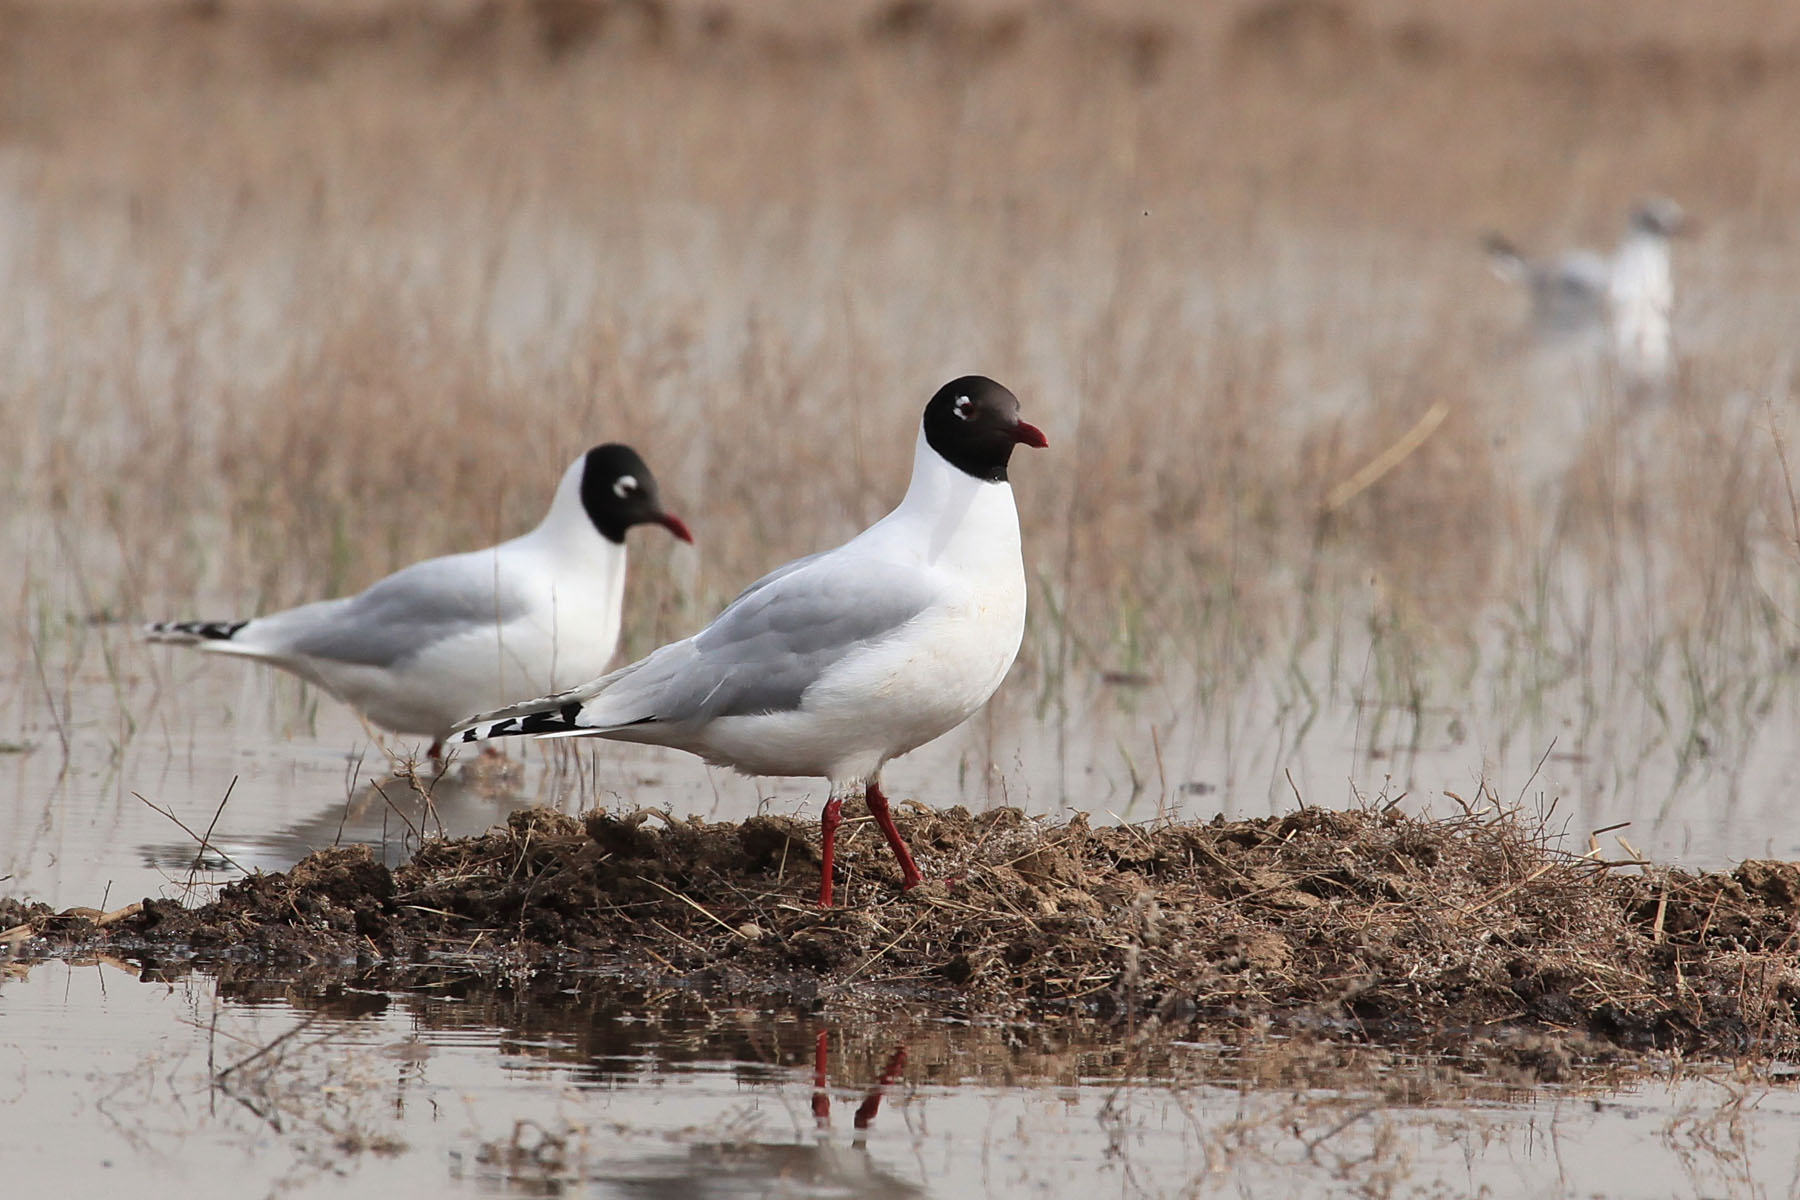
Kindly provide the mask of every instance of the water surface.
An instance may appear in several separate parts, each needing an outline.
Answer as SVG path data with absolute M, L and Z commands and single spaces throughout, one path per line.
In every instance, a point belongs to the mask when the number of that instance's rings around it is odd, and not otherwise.
M 106 961 L 11 963 L 0 977 L 0 1157 L 21 1194 L 96 1194 L 115 1188 L 182 1196 L 424 1194 L 638 1197 L 920 1197 L 1068 1195 L 1072 1179 L 1116 1196 L 1339 1195 L 1354 1187 L 1391 1195 L 1476 1194 L 1553 1196 L 1790 1195 L 1800 1163 L 1800 1093 L 1793 1085 L 1708 1072 L 1620 1074 L 1532 1089 L 1401 1057 L 1360 1064 L 1354 1051 L 1273 1040 L 1164 1047 L 1139 1060 L 1121 1040 L 1060 1047 L 1041 1032 L 977 1027 L 908 1015 L 803 1014 L 710 1008 L 697 997 L 623 995 L 603 977 L 530 982 L 499 992 L 448 977 L 443 986 L 395 993 L 315 971 L 300 979 L 159 974 Z M 826 1034 L 823 1087 L 816 1047 Z

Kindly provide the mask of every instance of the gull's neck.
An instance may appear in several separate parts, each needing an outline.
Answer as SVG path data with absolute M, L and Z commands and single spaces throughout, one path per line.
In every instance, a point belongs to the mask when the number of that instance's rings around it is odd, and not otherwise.
M 1652 230 L 1632 230 L 1621 244 L 1612 265 L 1612 288 L 1615 300 L 1630 301 L 1640 297 L 1665 304 L 1672 289 L 1671 248 L 1669 237 Z
M 1634 264 L 1640 269 L 1660 265 L 1665 272 L 1671 257 L 1671 242 L 1667 235 L 1656 230 L 1633 228 L 1621 241 L 1615 254 L 1615 261 L 1620 264 Z
M 595 564 L 602 564 L 622 575 L 625 561 L 625 546 L 607 539 L 593 523 L 581 499 L 581 488 L 585 460 L 579 458 L 567 469 L 559 482 L 547 514 L 536 527 L 516 540 L 555 553 L 588 560 Z
M 1635 227 L 1628 230 L 1621 242 L 1621 248 L 1634 245 L 1648 245 L 1660 247 L 1666 252 L 1670 242 L 1668 235 L 1661 231 L 1649 228 Z
M 1007 482 L 985 482 L 951 465 L 930 446 L 922 429 L 916 441 L 913 471 L 908 490 L 899 505 L 870 532 L 888 526 L 910 538 L 925 537 L 927 559 L 951 558 L 980 560 L 999 557 L 1011 546 L 1014 557 L 1018 555 L 1019 527 L 1012 489 Z

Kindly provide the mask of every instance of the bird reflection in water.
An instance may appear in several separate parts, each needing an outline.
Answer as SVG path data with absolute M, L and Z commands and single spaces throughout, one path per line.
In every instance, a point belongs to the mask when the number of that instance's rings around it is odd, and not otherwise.
M 853 1116 L 853 1128 L 861 1134 L 866 1132 L 878 1112 L 887 1088 L 900 1081 L 907 1061 L 907 1049 L 901 1045 L 894 1050 L 877 1081 L 861 1101 Z M 830 1103 L 828 1080 L 829 1033 L 823 1029 L 817 1034 L 812 1111 L 822 1133 L 830 1128 Z M 862 1146 L 866 1139 L 860 1136 L 853 1140 L 855 1145 Z

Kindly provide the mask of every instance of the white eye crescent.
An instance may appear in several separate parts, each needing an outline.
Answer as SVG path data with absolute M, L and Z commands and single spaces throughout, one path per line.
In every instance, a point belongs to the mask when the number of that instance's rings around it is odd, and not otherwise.
M 622 500 L 626 499 L 639 489 L 639 484 L 635 477 L 630 475 L 623 475 L 616 480 L 612 489 L 616 497 Z
M 953 412 L 960 420 L 969 420 L 973 405 L 970 396 L 963 395 L 957 397 L 953 405 Z

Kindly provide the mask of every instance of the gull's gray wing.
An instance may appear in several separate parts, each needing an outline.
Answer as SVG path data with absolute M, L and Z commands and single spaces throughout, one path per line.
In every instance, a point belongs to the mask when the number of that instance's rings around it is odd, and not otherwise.
M 391 668 L 440 641 L 484 628 L 495 629 L 521 617 L 529 610 L 526 597 L 497 570 L 492 552 L 422 561 L 384 579 L 353 597 L 308 605 L 264 618 L 248 627 L 256 642 L 284 654 L 379 668 Z
M 741 591 L 721 614 L 721 618 L 739 603 L 752 594 L 806 567 L 823 556 L 833 552 L 828 550 L 816 552 L 791 561 L 771 571 L 753 582 Z
M 671 645 L 577 692 L 587 692 L 577 725 L 604 729 L 643 723 L 697 724 L 721 717 L 796 710 L 805 692 L 831 667 L 851 653 L 886 639 L 940 600 L 935 576 L 925 567 L 869 559 L 815 556 L 755 583 L 699 635 Z
M 1573 251 L 1536 268 L 1531 279 L 1534 315 L 1541 329 L 1552 332 L 1573 332 L 1596 323 L 1604 316 L 1609 284 L 1609 265 L 1600 255 L 1585 251 Z

